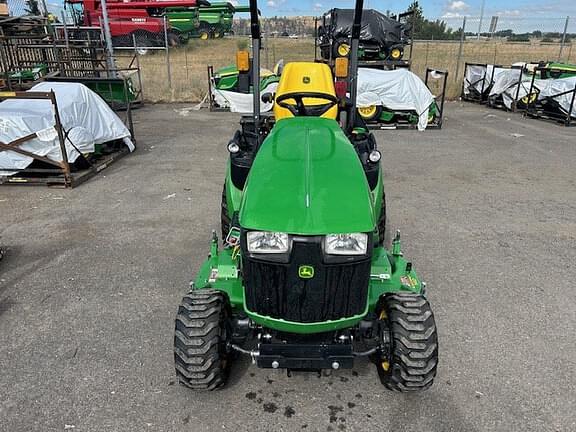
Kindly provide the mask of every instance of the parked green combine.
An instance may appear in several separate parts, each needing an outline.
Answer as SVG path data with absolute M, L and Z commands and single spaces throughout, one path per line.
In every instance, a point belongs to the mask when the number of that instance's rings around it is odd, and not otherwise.
M 227 2 L 211 2 L 211 6 L 199 7 L 199 17 L 200 23 L 198 33 L 199 39 L 220 38 L 227 34 L 233 34 L 232 28 L 234 13 L 250 12 L 250 8 L 247 6 L 235 6 L 231 3 Z
M 191 38 L 197 36 L 200 28 L 199 12 L 199 8 L 171 8 L 166 11 L 166 16 L 169 21 L 172 33 L 176 34 L 179 38 L 181 43 L 186 43 Z
M 200 8 L 169 8 L 166 15 L 170 23 L 172 31 L 178 35 L 181 42 L 185 42 L 191 38 L 199 38 L 203 40 L 222 37 L 226 34 L 233 34 L 232 27 L 234 14 L 241 12 L 249 12 L 249 7 L 245 6 L 235 6 L 231 3 L 227 2 L 212 2 L 210 6 L 200 5 Z

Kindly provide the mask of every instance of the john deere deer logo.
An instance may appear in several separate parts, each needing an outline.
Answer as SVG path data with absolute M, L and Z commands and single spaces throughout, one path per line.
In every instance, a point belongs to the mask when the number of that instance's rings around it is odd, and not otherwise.
M 303 279 L 310 279 L 314 277 L 314 268 L 311 266 L 305 265 L 303 265 L 299 267 L 299 277 Z

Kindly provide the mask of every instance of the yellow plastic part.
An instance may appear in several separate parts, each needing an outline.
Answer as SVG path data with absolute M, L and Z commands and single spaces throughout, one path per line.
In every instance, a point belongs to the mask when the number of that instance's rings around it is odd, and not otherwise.
M 345 78 L 348 76 L 349 64 L 348 59 L 345 57 L 340 57 L 336 59 L 335 60 L 335 76 L 338 78 Z
M 391 364 L 387 361 L 385 361 L 381 363 L 381 365 L 384 371 L 389 371 L 390 365 Z
M 249 52 L 247 51 L 238 51 L 236 55 L 236 62 L 238 71 L 242 72 L 246 72 L 250 70 L 250 65 Z
M 321 93 L 336 96 L 334 85 L 334 79 L 331 71 L 328 65 L 320 63 L 310 62 L 293 62 L 285 65 L 276 93 L 276 99 L 283 94 L 310 92 Z M 274 114 L 277 121 L 285 118 L 294 117 L 290 111 L 275 104 L 274 107 Z M 307 106 L 324 105 L 329 101 L 318 98 L 305 98 L 303 103 Z M 338 107 L 334 106 L 321 116 L 324 118 L 337 119 Z M 295 100 L 288 100 L 286 102 L 295 104 Z
M 401 59 L 400 58 L 402 54 L 401 50 L 397 48 L 394 48 L 391 53 L 391 57 L 395 60 Z

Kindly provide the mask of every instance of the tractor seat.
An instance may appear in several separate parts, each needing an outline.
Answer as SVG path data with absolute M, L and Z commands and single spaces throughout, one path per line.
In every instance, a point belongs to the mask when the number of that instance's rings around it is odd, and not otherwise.
M 291 62 L 284 66 L 276 92 L 276 100 L 283 95 L 290 94 L 304 94 L 308 93 L 325 94 L 334 97 L 336 97 L 332 72 L 328 65 L 320 63 L 310 62 Z M 315 116 L 332 119 L 336 120 L 338 113 L 338 106 L 334 105 L 330 109 L 326 110 L 329 101 L 321 98 L 309 97 L 303 97 L 302 101 L 306 108 L 308 116 Z M 274 116 L 277 121 L 286 118 L 294 117 L 294 114 L 289 110 L 275 103 L 274 108 Z M 293 99 L 287 99 L 285 102 L 291 105 L 296 105 L 297 101 Z

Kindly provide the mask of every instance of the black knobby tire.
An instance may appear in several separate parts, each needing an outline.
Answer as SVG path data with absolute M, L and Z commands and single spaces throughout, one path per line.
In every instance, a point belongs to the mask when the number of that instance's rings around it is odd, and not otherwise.
M 433 313 L 427 300 L 421 295 L 404 293 L 387 296 L 382 305 L 380 319 L 386 319 L 390 336 L 390 351 L 388 355 L 381 358 L 377 362 L 378 371 L 381 382 L 390 390 L 402 392 L 413 392 L 425 390 L 432 386 L 436 373 L 438 361 L 438 349 L 437 332 Z
M 226 183 L 225 185 L 224 183 L 222 195 L 221 210 L 221 225 L 222 241 L 224 242 L 227 238 L 230 230 L 231 224 L 231 219 L 228 212 Z
M 210 27 L 207 23 L 203 22 L 201 22 L 201 23 L 198 30 L 198 37 L 203 40 L 206 40 L 211 38 L 211 34 Z
M 184 297 L 179 307 L 175 322 L 174 355 L 176 374 L 180 383 L 185 386 L 195 390 L 215 390 L 225 385 L 229 373 L 230 355 L 227 351 L 227 344 L 230 333 L 228 326 L 228 322 L 230 315 L 230 309 L 228 301 L 224 294 L 216 290 L 203 289 L 192 291 Z
M 171 33 L 168 33 L 168 46 L 171 47 L 176 47 L 180 45 L 181 43 L 181 35 L 177 33 L 173 32 L 169 32 Z
M 382 192 L 382 197 L 381 210 L 378 222 L 379 244 L 379 246 L 385 247 L 387 238 L 386 225 L 387 220 L 386 211 L 386 206 L 385 191 Z

